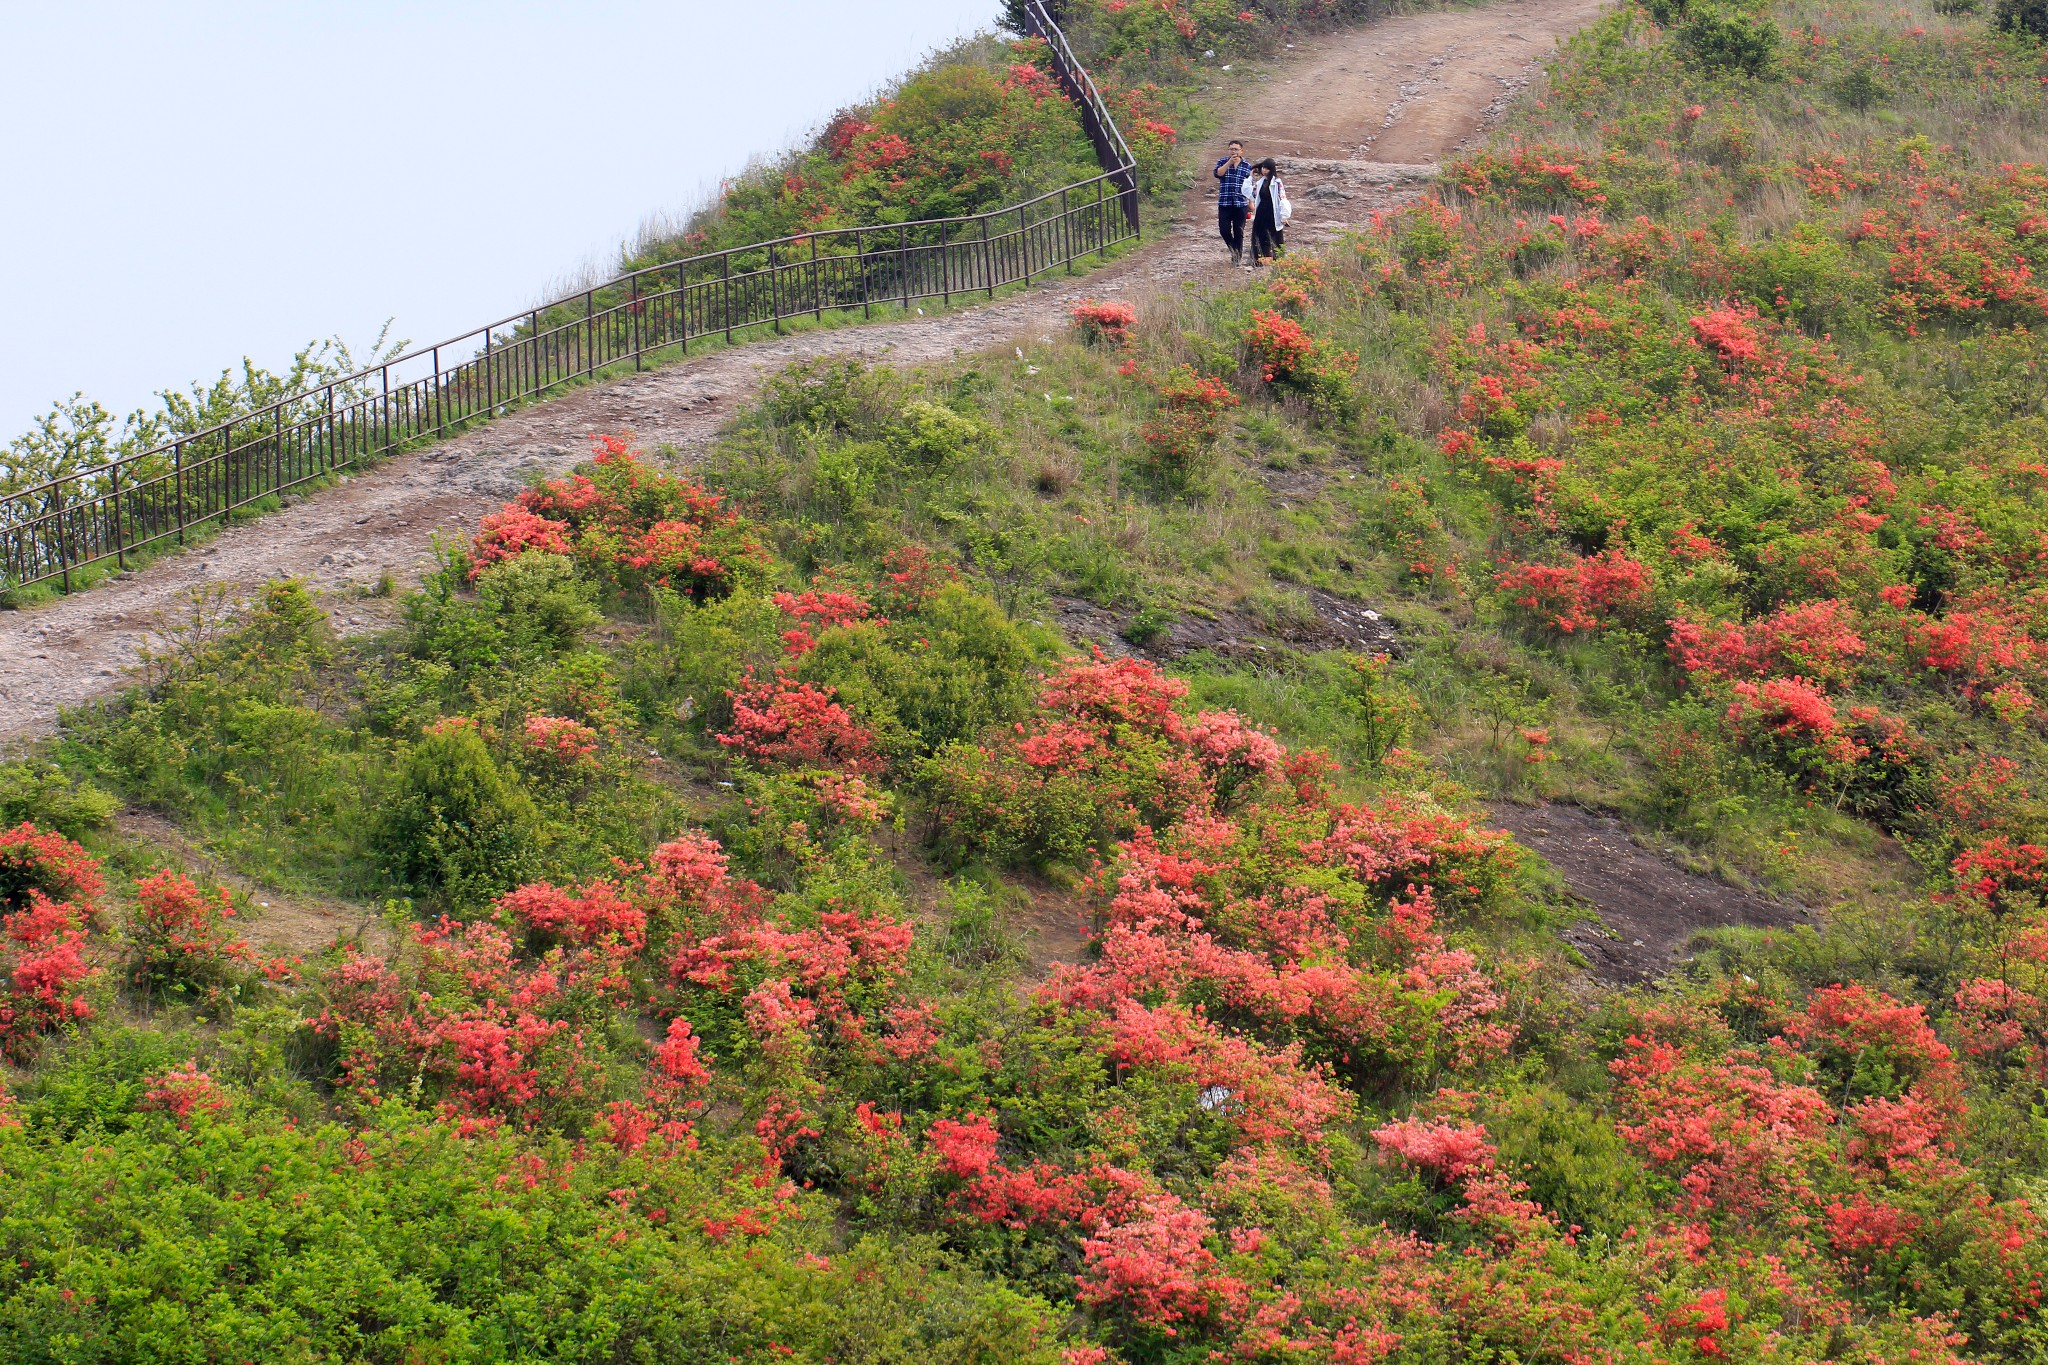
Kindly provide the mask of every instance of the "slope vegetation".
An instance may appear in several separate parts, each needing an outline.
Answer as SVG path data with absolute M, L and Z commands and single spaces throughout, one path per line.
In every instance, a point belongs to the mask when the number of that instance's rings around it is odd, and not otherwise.
M 2048 51 L 1969 13 L 1693 3 L 1610 13 L 1570 44 L 1498 138 L 1448 161 L 1434 194 L 1253 279 L 1074 306 L 1057 339 L 902 368 L 816 355 L 779 371 L 688 468 L 666 467 L 619 434 L 475 520 L 380 631 L 344 637 L 299 583 L 182 622 L 131 693 L 78 714 L 40 762 L 5 767 L 0 866 L 10 1097 L 0 1138 L 0 1342 L 19 1359 L 240 1358 L 1159 1362 L 2028 1361 L 2042 1357 L 2048 1024 L 2036 629 L 2035 184 Z M 1585 911 L 1478 806 L 1566 798 L 1613 807 L 1669 847 L 1815 905 L 1815 923 L 1711 929 L 1676 971 L 1621 989 L 1584 970 Z M 247 882 L 384 907 L 385 938 L 272 956 L 246 894 L 193 882 L 147 843 L 108 832 L 112 793 L 151 806 Z M 1064 962 L 1023 936 L 1066 912 L 1089 932 Z

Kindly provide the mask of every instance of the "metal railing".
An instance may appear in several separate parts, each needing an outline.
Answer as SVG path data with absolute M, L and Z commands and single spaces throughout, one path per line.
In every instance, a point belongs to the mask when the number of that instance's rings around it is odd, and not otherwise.
M 0 498 L 0 587 L 60 580 L 68 590 L 72 571 L 175 538 L 295 487 L 389 455 L 409 444 L 630 361 L 637 371 L 663 351 L 687 353 L 692 342 L 834 312 L 986 294 L 1101 253 L 1138 233 L 1136 165 L 1105 103 L 1040 0 L 1027 0 L 1027 13 L 1049 46 L 1057 78 L 1076 105 L 1107 172 L 1009 207 L 979 215 L 822 232 L 724 250 L 650 267 L 404 355 L 142 453 L 72 473 Z

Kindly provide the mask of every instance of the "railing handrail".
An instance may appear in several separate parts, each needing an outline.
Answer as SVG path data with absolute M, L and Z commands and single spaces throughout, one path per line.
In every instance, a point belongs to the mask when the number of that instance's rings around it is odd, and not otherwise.
M 0 496 L 0 585 L 41 581 L 163 539 L 315 477 L 302 471 L 310 450 L 329 472 L 443 432 L 631 357 L 637 369 L 647 354 L 722 331 L 727 335 L 794 317 L 973 292 L 1019 281 L 1137 234 L 1137 164 L 1096 85 L 1041 0 L 1025 0 L 1025 15 L 1046 43 L 1055 75 L 1078 110 L 1104 172 L 983 213 L 828 229 L 726 247 L 638 268 L 286 396 L 220 423 Z M 1113 235 L 1103 217 L 1110 186 L 1128 228 Z M 640 315 L 649 305 L 670 305 L 649 339 Z M 189 484 L 205 485 L 206 511 L 190 512 Z M 432 362 L 432 377 L 397 378 L 392 373 Z M 127 492 L 157 500 L 145 510 L 122 506 Z M 206 467 L 239 456 L 246 465 L 211 474 Z M 820 245 L 851 238 L 853 251 L 825 253 Z M 768 259 L 733 273 L 735 259 L 758 254 Z M 1057 198 L 1059 206 L 1033 222 L 1031 212 Z M 1096 199 L 1076 205 L 1074 193 L 1094 188 Z M 175 514 L 162 510 L 175 477 Z M 877 236 L 895 239 L 882 251 L 868 249 Z M 990 232 L 997 221 L 1015 216 L 1016 226 Z M 74 554 L 74 525 L 88 548 Z M 580 303 L 575 319 L 553 321 Z
M 1042 0 L 1026 0 L 1025 13 L 1051 48 L 1056 68 L 1073 80 L 1082 95 L 1078 102 L 1089 108 L 1101 122 L 1117 164 L 1108 174 L 1135 173 L 1136 162 L 1101 93 L 1086 68 L 1073 53 L 1065 35 Z M 1103 154 L 1100 158 L 1107 166 L 1112 157 Z

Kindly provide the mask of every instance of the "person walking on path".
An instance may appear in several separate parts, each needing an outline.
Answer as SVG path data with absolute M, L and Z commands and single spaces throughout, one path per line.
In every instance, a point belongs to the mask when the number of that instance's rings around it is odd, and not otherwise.
M 1287 197 L 1284 182 L 1279 178 L 1276 161 L 1269 157 L 1256 164 L 1256 175 L 1247 190 L 1252 232 L 1252 267 L 1256 268 L 1277 255 L 1284 238 L 1284 229 L 1292 207 Z
M 1228 155 L 1216 163 L 1212 173 L 1219 184 L 1218 199 L 1218 222 L 1219 234 L 1231 253 L 1231 264 L 1241 263 L 1248 202 L 1245 186 L 1253 168 L 1244 156 L 1243 143 L 1233 140 L 1228 145 Z

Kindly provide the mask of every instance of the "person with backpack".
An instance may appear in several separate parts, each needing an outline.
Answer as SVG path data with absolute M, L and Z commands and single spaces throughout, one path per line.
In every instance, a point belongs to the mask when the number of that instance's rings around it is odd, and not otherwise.
M 1248 205 L 1247 214 L 1250 220 L 1252 268 L 1256 268 L 1276 256 L 1284 244 L 1284 230 L 1293 209 L 1273 158 L 1267 157 L 1254 167 L 1255 175 L 1247 190 Z
M 1248 201 L 1245 190 L 1246 182 L 1252 173 L 1252 167 L 1244 156 L 1243 143 L 1233 140 L 1228 145 L 1226 157 L 1216 163 L 1212 173 L 1219 184 L 1218 199 L 1218 220 L 1219 234 L 1231 253 L 1232 266 L 1241 264 Z

